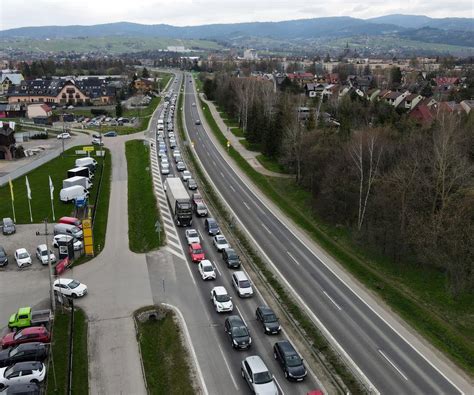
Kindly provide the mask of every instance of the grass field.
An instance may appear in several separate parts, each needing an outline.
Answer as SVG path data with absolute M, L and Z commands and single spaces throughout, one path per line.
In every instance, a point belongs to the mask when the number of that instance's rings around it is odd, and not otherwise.
M 181 336 L 181 329 L 175 321 L 174 312 L 167 310 L 163 310 L 165 317 L 159 320 L 140 322 L 137 320 L 138 331 L 139 331 L 138 337 L 149 393 L 153 395 L 179 395 L 192 394 L 196 393 L 193 389 L 187 352 L 182 343 Z
M 240 154 L 231 147 L 229 154 L 239 166 L 270 199 L 324 249 L 338 260 L 350 272 L 369 288 L 377 294 L 404 319 L 469 374 L 474 376 L 474 323 L 473 318 L 474 295 L 467 295 L 454 299 L 450 296 L 442 273 L 426 268 L 397 265 L 390 261 L 360 248 L 350 241 L 348 234 L 341 230 L 329 226 L 306 210 L 310 205 L 307 192 L 292 181 L 268 177 L 256 172 Z M 222 146 L 226 147 L 226 139 L 219 129 L 206 104 L 201 101 L 201 105 L 205 107 L 204 114 L 215 135 Z
M 259 154 L 256 158 L 261 165 L 268 170 L 271 171 L 279 173 L 286 173 L 284 167 L 275 160 L 271 158 L 270 158 L 263 154 Z
M 160 221 L 156 198 L 153 191 L 153 182 L 152 180 L 148 146 L 144 145 L 144 140 L 133 140 L 126 142 L 126 152 L 128 176 L 128 208 L 129 230 L 129 246 L 131 251 L 139 253 L 147 252 L 156 249 L 163 244 L 165 235 L 163 231 L 163 225 L 159 236 L 155 230 L 155 222 Z
M 70 312 L 62 312 L 58 310 L 55 315 L 53 330 L 53 340 L 51 344 L 51 352 L 54 358 L 50 358 L 47 373 L 47 395 L 63 395 L 67 394 L 68 373 L 68 356 L 70 332 Z M 88 364 L 87 341 L 87 320 L 83 310 L 76 309 L 74 318 L 73 361 L 73 370 L 72 393 L 80 395 L 84 395 L 88 394 Z M 53 371 L 53 360 L 54 362 L 54 374 Z

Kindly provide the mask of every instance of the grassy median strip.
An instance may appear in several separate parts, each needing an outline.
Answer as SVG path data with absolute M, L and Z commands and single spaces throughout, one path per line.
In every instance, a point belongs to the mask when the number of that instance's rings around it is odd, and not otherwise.
M 52 332 L 53 338 L 51 345 L 51 353 L 47 373 L 47 389 L 46 393 L 50 395 L 63 394 L 67 394 L 68 376 L 68 368 L 70 329 L 70 321 L 71 315 L 70 311 L 65 311 L 58 310 L 55 315 Z M 88 394 L 88 365 L 87 342 L 87 320 L 83 311 L 79 309 L 75 309 L 74 326 L 73 353 L 73 369 L 72 392 L 75 394 Z
M 156 233 L 155 225 L 157 221 L 161 222 L 159 218 L 159 212 L 156 199 L 153 190 L 153 183 L 150 164 L 149 153 L 149 149 L 144 140 L 134 140 L 126 142 L 125 146 L 126 152 L 128 176 L 128 208 L 129 230 L 129 242 L 130 250 L 137 253 L 143 253 L 156 249 L 163 244 L 164 234 L 162 225 L 160 235 Z
M 321 246 L 370 289 L 375 292 L 405 320 L 462 368 L 470 375 L 474 376 L 474 346 L 468 335 L 464 335 L 446 319 L 440 311 L 433 308 L 432 300 L 427 300 L 422 287 L 418 290 L 409 287 L 409 279 L 403 277 L 403 273 L 398 269 L 398 279 L 388 276 L 379 269 L 387 263 L 378 262 L 374 265 L 370 265 L 365 254 L 358 253 L 357 248 L 349 243 L 341 243 L 336 230 L 331 230 L 317 218 L 308 214 L 303 207 L 297 207 L 293 198 L 293 191 L 297 190 L 304 194 L 302 189 L 293 183 L 291 187 L 275 188 L 276 181 L 257 172 L 232 146 L 228 152 L 242 170 L 261 190 L 279 208 Z M 213 133 L 221 145 L 226 149 L 226 139 L 213 117 L 207 104 L 199 98 L 206 119 Z M 443 306 L 443 310 L 449 311 L 449 306 L 452 302 L 441 297 L 438 301 L 438 306 Z M 420 278 L 425 278 L 425 274 L 420 270 L 419 274 Z M 436 286 L 431 283 L 429 287 Z
M 138 331 L 138 337 L 148 390 L 149 394 L 156 395 L 192 394 L 196 393 L 194 389 L 191 377 L 191 371 L 187 351 L 183 344 L 181 329 L 176 320 L 173 312 L 159 308 L 160 316 L 158 319 L 141 321 L 140 319 L 136 319 L 136 323 Z

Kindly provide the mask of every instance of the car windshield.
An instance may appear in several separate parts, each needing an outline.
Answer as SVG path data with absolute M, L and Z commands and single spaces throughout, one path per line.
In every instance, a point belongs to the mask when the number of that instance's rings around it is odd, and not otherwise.
M 222 303 L 223 302 L 227 302 L 231 299 L 230 298 L 228 294 L 223 294 L 225 295 L 216 295 L 216 299 L 217 301 Z
M 266 314 L 268 315 L 264 315 L 264 322 L 275 322 L 277 321 L 277 317 L 273 314 Z
M 234 337 L 244 337 L 248 336 L 248 331 L 246 327 L 242 326 L 243 327 L 237 327 L 233 328 L 232 332 Z
M 199 203 L 198 205 L 197 203 L 197 208 L 200 209 L 205 209 L 206 207 L 203 203 Z
M 18 332 L 16 332 L 14 336 L 15 341 L 16 340 L 21 338 L 22 336 L 22 332 L 20 331 Z
M 286 362 L 287 366 L 291 367 L 300 366 L 301 364 L 301 360 L 299 356 L 297 355 L 291 355 L 286 357 Z
M 13 225 L 13 221 L 9 219 L 5 219 L 7 220 L 4 220 L 4 226 L 11 226 Z
M 218 240 L 217 238 L 217 243 L 220 244 L 227 244 L 227 241 L 223 238 L 219 238 Z
M 6 255 L 5 251 L 2 249 L 0 249 L 0 257 L 5 257 Z
M 204 251 L 200 248 L 195 248 L 197 249 L 193 249 L 193 253 L 196 254 L 202 254 L 203 252 Z
M 41 253 L 42 256 L 47 256 L 48 255 L 47 250 L 42 250 Z
M 24 259 L 29 257 L 28 253 L 24 252 L 22 253 L 20 253 L 19 256 L 20 259 Z
M 270 373 L 270 372 L 267 371 L 265 372 L 256 373 L 254 376 L 254 380 L 255 384 L 262 384 L 267 383 L 272 381 L 272 377 Z
M 204 265 L 203 268 L 204 271 L 207 272 L 213 272 L 214 270 L 212 265 Z
M 13 374 L 13 367 L 10 368 L 6 370 L 5 369 L 4 376 L 4 377 L 8 377 L 12 372 Z
M 72 289 L 77 288 L 80 284 L 81 283 L 75 280 L 72 280 L 68 285 L 69 288 Z
M 15 348 L 10 351 L 10 352 L 9 356 L 11 357 L 15 356 L 18 352 L 19 351 L 18 347 Z
M 250 285 L 250 281 L 248 280 L 243 280 L 239 282 L 240 289 L 241 288 L 248 288 L 252 285 Z

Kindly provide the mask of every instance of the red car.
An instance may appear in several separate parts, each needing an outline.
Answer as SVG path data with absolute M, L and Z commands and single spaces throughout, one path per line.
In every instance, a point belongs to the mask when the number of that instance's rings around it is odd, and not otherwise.
M 82 229 L 82 221 L 77 218 L 73 217 L 61 217 L 58 222 L 59 223 L 61 223 L 73 225 L 81 229 Z
M 19 331 L 6 334 L 4 337 L 0 339 L 0 345 L 3 349 L 25 343 L 35 342 L 48 343 L 50 342 L 50 333 L 45 327 L 39 326 L 37 327 L 31 327 L 25 328 Z
M 202 248 L 200 244 L 198 243 L 193 243 L 189 245 L 189 253 L 191 258 L 193 262 L 199 262 L 205 259 L 205 256 Z

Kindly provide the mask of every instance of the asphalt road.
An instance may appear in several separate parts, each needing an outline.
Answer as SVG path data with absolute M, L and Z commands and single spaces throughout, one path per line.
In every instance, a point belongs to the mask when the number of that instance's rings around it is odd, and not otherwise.
M 297 383 L 289 382 L 285 379 L 281 369 L 274 360 L 272 348 L 274 343 L 285 338 L 284 334 L 273 336 L 264 335 L 261 324 L 255 320 L 255 311 L 258 305 L 266 304 L 258 290 L 252 298 L 240 299 L 234 291 L 231 284 L 231 272 L 224 263 L 221 256 L 212 245 L 212 238 L 204 232 L 204 218 L 194 218 L 192 227 L 198 230 L 201 235 L 202 246 L 208 259 L 212 261 L 217 270 L 217 278 L 213 281 L 203 281 L 199 274 L 197 264 L 191 262 L 187 253 L 185 261 L 171 254 L 148 254 L 148 267 L 152 292 L 155 303 L 162 302 L 173 304 L 180 309 L 186 322 L 207 390 L 211 394 L 234 393 L 250 393 L 240 374 L 240 364 L 245 357 L 251 355 L 260 355 L 274 375 L 281 393 L 290 394 L 304 394 L 313 389 L 322 387 L 310 371 L 305 381 Z M 210 300 L 211 288 L 222 284 L 233 298 L 234 306 L 233 314 L 239 314 L 246 323 L 252 337 L 252 345 L 249 350 L 239 351 L 233 349 L 224 330 L 224 321 L 229 314 L 217 314 Z M 182 246 L 186 249 L 185 228 L 177 228 Z M 172 160 L 172 174 L 179 175 Z M 168 145 L 170 139 L 165 138 Z M 153 125 L 157 119 L 153 119 Z
M 189 74 L 185 83 L 185 121 L 197 154 L 216 187 L 268 260 L 281 275 L 306 307 L 313 320 L 321 323 L 354 363 L 378 391 L 385 394 L 457 394 L 462 393 L 445 374 L 436 368 L 364 301 L 327 265 L 324 257 L 319 257 L 271 210 L 260 200 L 249 186 L 234 170 L 224 158 L 202 125 L 195 125 L 195 120 L 200 119 L 201 110 L 191 104 L 198 103 Z M 246 305 L 243 310 L 248 313 L 250 309 Z

